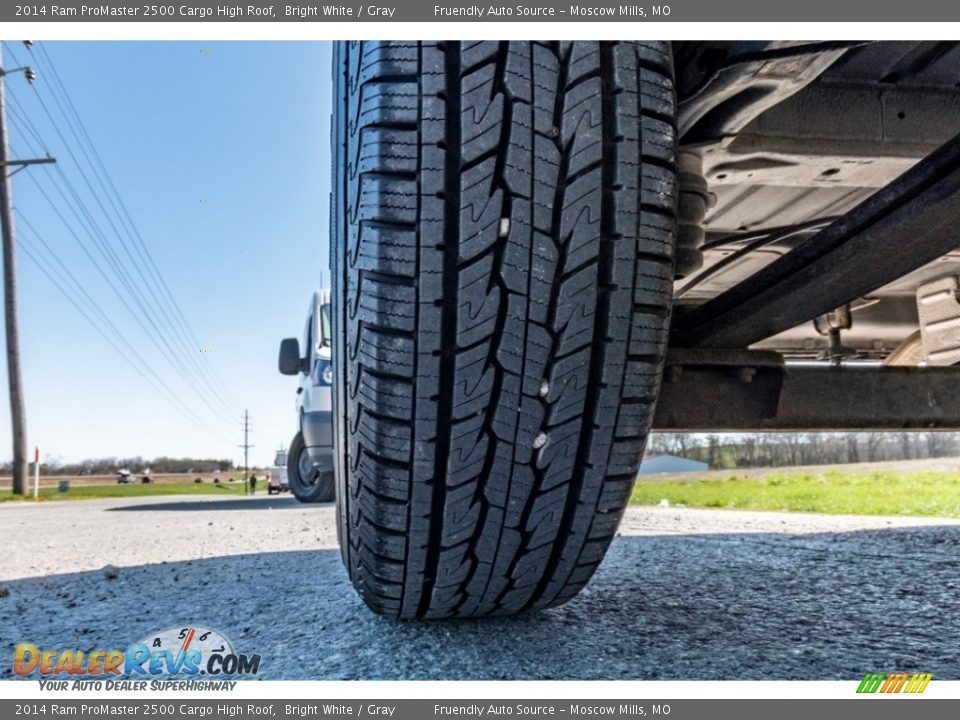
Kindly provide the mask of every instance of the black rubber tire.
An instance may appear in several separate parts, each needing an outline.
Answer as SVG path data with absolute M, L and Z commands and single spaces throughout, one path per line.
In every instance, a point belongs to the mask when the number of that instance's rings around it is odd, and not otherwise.
M 378 613 L 401 618 L 442 618 L 507 614 L 555 606 L 575 596 L 597 568 L 615 532 L 636 476 L 661 377 L 671 308 L 676 212 L 675 100 L 670 44 L 654 42 L 472 43 L 338 42 L 334 62 L 332 237 L 335 421 L 341 547 L 349 576 L 365 602 Z
M 319 473 L 315 479 L 304 479 L 301 475 L 299 466 L 301 453 L 306 452 L 302 432 L 298 432 L 291 443 L 288 453 L 288 464 L 287 469 L 289 486 L 296 499 L 304 503 L 311 503 L 332 502 L 335 498 L 335 484 L 334 477 L 332 472 Z

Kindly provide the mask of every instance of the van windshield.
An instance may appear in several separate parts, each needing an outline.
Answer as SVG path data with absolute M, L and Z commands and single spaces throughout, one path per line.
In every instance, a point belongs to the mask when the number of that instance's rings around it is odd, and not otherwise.
M 322 346 L 327 347 L 331 346 L 330 312 L 330 304 L 325 304 L 321 306 L 321 336 L 320 341 Z

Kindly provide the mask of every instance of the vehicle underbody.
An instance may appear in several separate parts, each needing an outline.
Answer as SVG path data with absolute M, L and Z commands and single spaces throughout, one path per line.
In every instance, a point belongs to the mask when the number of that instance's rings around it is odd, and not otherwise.
M 335 49 L 331 269 L 333 415 L 340 545 L 352 583 L 371 609 L 391 617 L 427 619 L 512 614 L 558 606 L 578 594 L 598 567 L 629 502 L 649 430 L 698 431 L 960 428 L 960 237 L 960 44 L 935 42 L 717 42 L 612 41 L 387 43 L 338 43 Z
M 675 302 L 666 375 L 655 426 L 660 429 L 860 429 L 960 427 L 960 398 L 952 372 L 936 368 L 960 362 L 960 137 L 960 43 L 952 42 L 674 42 L 678 103 L 680 211 Z M 726 402 L 703 403 L 706 388 L 724 388 Z

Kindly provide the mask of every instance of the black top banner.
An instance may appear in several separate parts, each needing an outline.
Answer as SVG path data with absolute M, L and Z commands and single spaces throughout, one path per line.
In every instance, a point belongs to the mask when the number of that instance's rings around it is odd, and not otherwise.
M 909 3 L 880 0 L 869 2 L 838 2 L 834 0 L 806 0 L 801 3 L 779 3 L 768 0 L 677 0 L 667 3 L 551 0 L 528 0 L 504 3 L 462 2 L 433 2 L 429 0 L 403 0 L 402 4 L 380 3 L 293 2 L 288 4 L 264 0 L 242 3 L 190 3 L 143 4 L 127 0 L 109 0 L 86 2 L 62 0 L 58 2 L 4 3 L 0 7 L 0 22 L 124 22 L 471 22 L 753 22 L 960 22 L 960 3 L 946 3 L 941 0 L 913 0 Z

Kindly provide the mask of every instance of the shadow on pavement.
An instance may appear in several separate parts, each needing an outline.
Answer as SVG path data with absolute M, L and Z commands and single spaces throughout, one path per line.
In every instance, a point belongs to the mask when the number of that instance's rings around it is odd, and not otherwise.
M 960 678 L 960 527 L 955 525 L 811 535 L 765 534 L 666 535 L 618 538 L 592 583 L 576 600 L 553 610 L 519 617 L 433 623 L 393 621 L 370 614 L 349 585 L 337 550 L 266 553 L 125 568 L 111 581 L 98 571 L 4 582 L 9 594 L 0 604 L 5 617 L 0 652 L 10 659 L 14 643 L 29 641 L 48 648 L 119 648 L 158 630 L 193 623 L 223 631 L 238 652 L 262 654 L 261 677 L 288 679 L 827 679 L 859 680 L 866 671 L 931 671 L 936 679 Z M 10 664 L 0 664 L 0 677 L 10 678 Z
M 246 510 L 291 509 L 303 509 L 313 507 L 328 507 L 334 503 L 319 503 L 307 504 L 301 503 L 292 496 L 269 496 L 257 497 L 250 497 L 230 499 L 188 500 L 174 500 L 162 502 L 120 505 L 107 509 L 111 512 L 173 511 Z

